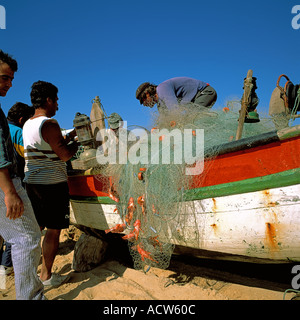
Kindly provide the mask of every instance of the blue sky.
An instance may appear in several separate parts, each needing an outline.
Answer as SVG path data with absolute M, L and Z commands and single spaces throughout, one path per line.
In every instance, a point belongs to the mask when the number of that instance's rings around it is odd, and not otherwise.
M 129 0 L 125 1 L 117 0 L 104 1 L 94 0 L 79 1 L 75 0 L 0 0 L 0 4 L 6 8 L 6 30 L 0 30 L 0 49 L 9 53 L 19 62 L 19 70 L 15 75 L 14 83 L 6 98 L 1 98 L 0 102 L 5 113 L 17 100 L 30 104 L 30 89 L 33 82 L 40 80 L 52 82 L 59 88 L 59 110 L 55 117 L 62 128 L 71 128 L 76 111 L 89 115 L 94 97 L 99 95 L 107 115 L 117 111 L 129 124 L 149 127 L 151 120 L 151 110 L 141 106 L 135 98 L 135 92 L 140 83 L 147 81 L 158 84 L 167 79 L 178 76 L 190 76 L 210 83 L 218 91 L 218 100 L 214 108 L 222 107 L 228 99 L 242 95 L 243 80 L 250 68 L 257 78 L 259 102 L 258 112 L 267 112 L 270 97 L 280 74 L 285 73 L 295 83 L 300 83 L 300 30 L 293 30 L 291 23 L 293 18 L 292 9 L 300 1 L 280 0 L 225 1 L 177 0 Z

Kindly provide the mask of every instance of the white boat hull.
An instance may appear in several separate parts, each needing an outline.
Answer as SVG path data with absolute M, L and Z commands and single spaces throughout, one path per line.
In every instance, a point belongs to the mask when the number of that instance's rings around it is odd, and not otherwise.
M 213 198 L 182 203 L 182 213 L 176 222 L 176 230 L 172 224 L 173 233 L 172 242 L 177 245 L 192 248 L 254 258 L 268 259 L 285 262 L 292 261 L 300 261 L 300 184 L 286 187 L 270 189 L 242 194 Z M 119 215 L 114 212 L 116 205 L 110 205 L 75 201 L 71 201 L 71 208 L 70 223 L 100 230 L 109 229 L 119 223 L 123 223 Z

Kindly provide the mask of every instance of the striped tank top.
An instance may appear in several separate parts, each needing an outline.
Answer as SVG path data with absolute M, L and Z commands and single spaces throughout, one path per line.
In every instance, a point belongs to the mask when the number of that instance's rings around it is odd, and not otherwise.
M 66 165 L 54 152 L 51 147 L 42 137 L 41 130 L 44 123 L 52 118 L 50 118 L 44 116 L 33 119 L 30 119 L 24 124 L 23 131 L 24 153 L 25 157 L 25 175 L 24 182 L 30 184 L 54 184 L 68 181 L 67 180 L 67 174 Z

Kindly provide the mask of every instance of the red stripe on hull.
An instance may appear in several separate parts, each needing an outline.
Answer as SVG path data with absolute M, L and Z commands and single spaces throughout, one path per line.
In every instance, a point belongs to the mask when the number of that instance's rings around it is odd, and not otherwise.
M 204 173 L 197 176 L 191 176 L 191 182 L 190 189 L 216 185 L 269 175 L 300 167 L 300 137 L 277 142 L 266 145 L 245 150 L 221 155 L 213 159 L 205 161 Z M 72 196 L 101 197 L 108 196 L 109 178 L 97 175 L 95 176 L 69 176 L 68 180 L 69 184 L 70 194 Z
M 97 197 L 104 197 L 108 196 L 109 180 L 109 178 L 98 175 L 92 175 L 88 176 L 69 176 L 68 178 L 69 192 L 71 196 L 76 196 Z
M 288 140 L 280 141 L 266 145 L 245 150 L 218 156 L 214 159 L 205 161 L 204 170 L 204 174 L 192 177 L 192 183 L 190 188 L 196 188 L 210 186 L 243 180 L 258 177 L 264 176 L 293 169 L 300 167 L 300 139 L 298 138 Z

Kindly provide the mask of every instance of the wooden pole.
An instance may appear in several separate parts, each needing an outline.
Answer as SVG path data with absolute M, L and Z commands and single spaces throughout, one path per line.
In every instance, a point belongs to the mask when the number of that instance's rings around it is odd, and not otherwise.
M 101 102 L 98 95 L 96 97 L 93 101 L 93 102 L 90 114 L 91 125 L 94 138 L 95 138 L 95 147 L 97 148 L 101 143 L 100 141 L 97 140 L 97 136 L 99 133 L 102 137 L 101 130 L 106 128 L 105 125 L 105 116 L 104 111 L 101 107 Z
M 96 135 L 99 130 L 104 129 L 105 129 L 105 117 L 104 112 L 101 107 L 101 102 L 98 95 L 96 97 L 93 101 L 92 107 L 91 109 L 90 116 L 91 124 L 94 136 Z
M 247 74 L 247 78 L 244 81 L 244 92 L 242 100 L 241 108 L 238 122 L 238 126 L 236 136 L 236 140 L 238 140 L 242 137 L 242 133 L 245 120 L 246 113 L 248 106 L 250 102 L 249 99 L 253 86 L 252 81 L 253 71 L 251 70 L 249 70 Z

